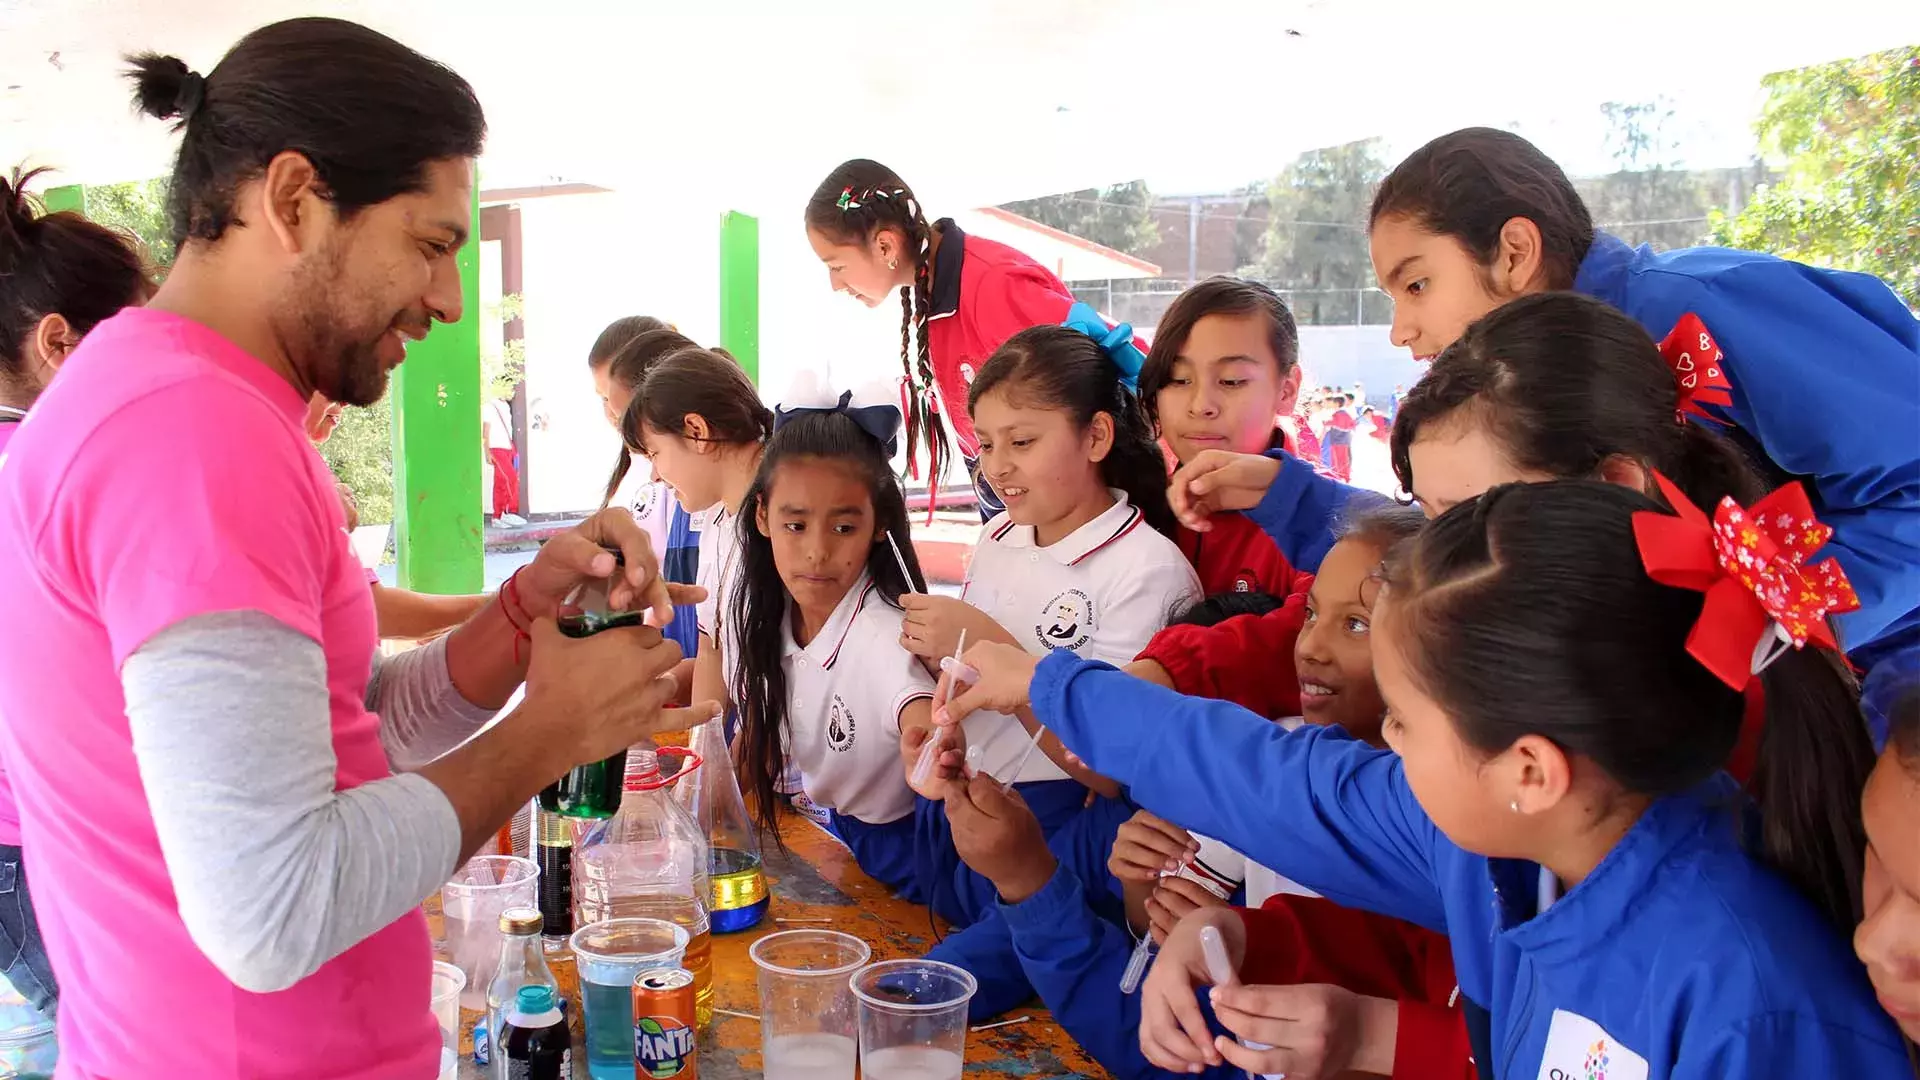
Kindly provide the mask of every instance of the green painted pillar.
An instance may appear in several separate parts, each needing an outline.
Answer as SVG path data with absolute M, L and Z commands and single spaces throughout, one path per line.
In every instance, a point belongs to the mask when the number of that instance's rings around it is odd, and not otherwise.
M 86 199 L 84 185 L 68 185 L 47 190 L 42 197 L 42 203 L 48 212 L 74 211 L 86 215 Z
M 399 584 L 405 589 L 438 594 L 477 593 L 483 588 L 482 464 L 479 265 L 480 231 L 476 182 L 470 237 L 455 257 L 462 285 L 462 316 L 458 322 L 436 325 L 424 340 L 410 345 L 406 360 L 395 373 L 391 393 L 393 424 L 394 522 Z
M 754 383 L 759 384 L 760 313 L 759 308 L 759 234 L 757 218 L 731 210 L 723 216 L 721 224 L 719 325 L 721 345 L 733 355 Z

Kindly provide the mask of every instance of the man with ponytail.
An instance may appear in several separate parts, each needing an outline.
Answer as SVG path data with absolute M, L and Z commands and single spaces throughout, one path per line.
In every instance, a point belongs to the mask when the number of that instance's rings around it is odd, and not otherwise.
M 1033 326 L 1063 324 L 1076 303 L 1071 292 L 1056 275 L 1013 247 L 964 233 L 950 217 L 928 223 L 923 207 L 905 181 L 879 162 L 859 158 L 842 163 L 823 180 L 806 205 L 805 218 L 809 242 L 827 268 L 832 287 L 876 308 L 895 287 L 900 292 L 903 383 L 909 469 L 917 469 L 918 448 L 924 443 L 929 461 L 928 483 L 936 490 L 942 476 L 947 435 L 951 434 L 971 474 L 977 474 L 979 446 L 967 408 L 970 384 L 996 350 L 1017 332 Z M 1005 509 L 985 479 L 972 475 L 983 521 Z
M 470 237 L 473 171 L 485 125 L 472 89 L 453 72 L 379 33 L 336 19 L 275 22 L 246 36 L 204 77 L 171 56 L 130 57 L 138 106 L 173 125 L 182 140 L 168 195 L 178 260 L 146 308 L 128 308 L 91 329 L 6 447 L 0 482 L 0 746 L 11 769 L 48 952 L 64 993 L 58 1019 L 62 1078 L 188 1077 L 206 1080 L 429 1077 L 441 1068 L 441 1039 L 429 1007 L 431 945 L 420 905 L 528 799 L 571 767 L 712 715 L 664 710 L 680 651 L 643 626 L 569 640 L 553 623 L 564 596 L 603 579 L 615 607 L 649 607 L 667 622 L 674 600 L 645 538 L 625 510 L 609 511 L 554 539 L 481 612 L 430 645 L 390 659 L 377 657 L 374 606 L 348 538 L 334 482 L 303 428 L 310 398 L 367 406 L 432 322 L 457 321 L 464 302 L 453 255 Z M 130 298 L 123 253 L 102 286 L 47 336 L 62 353 L 83 323 Z M 525 703 L 480 733 L 524 680 Z M 42 241 L 79 227 L 64 221 L 39 227 Z

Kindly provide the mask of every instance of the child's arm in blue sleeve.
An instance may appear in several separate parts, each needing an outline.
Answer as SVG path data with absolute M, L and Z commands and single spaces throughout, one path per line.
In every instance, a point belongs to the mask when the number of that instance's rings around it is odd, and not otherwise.
M 1140 1049 L 1138 1032 L 1141 1016 L 1140 994 L 1122 994 L 1119 984 L 1136 943 L 1124 930 L 1097 915 L 1087 902 L 1081 881 L 1063 865 L 1040 891 L 1018 904 L 1001 904 L 1000 911 L 1011 931 L 1021 968 L 1058 1023 L 1116 1080 L 1164 1080 L 1175 1075 L 1150 1064 Z M 1202 1074 L 1176 1074 L 1182 1076 L 1237 1077 L 1237 1070 L 1223 1065 Z
M 1315 572 L 1335 541 L 1335 525 L 1352 500 L 1362 500 L 1357 506 L 1389 501 L 1377 493 L 1348 485 L 1318 472 L 1307 462 L 1283 450 L 1272 450 L 1265 455 L 1280 462 L 1280 472 L 1258 505 L 1245 513 L 1271 538 L 1287 561 L 1302 571 Z
M 1088 767 L 1129 787 L 1133 801 L 1190 830 L 1206 834 L 1338 903 L 1390 915 L 1445 933 L 1445 918 L 1435 881 L 1434 858 L 1441 850 L 1453 850 L 1412 797 L 1396 755 L 1368 747 L 1336 730 L 1310 727 L 1290 734 L 1276 724 L 1229 703 L 1189 698 L 1059 649 L 1039 663 L 1029 690 L 1034 712 Z

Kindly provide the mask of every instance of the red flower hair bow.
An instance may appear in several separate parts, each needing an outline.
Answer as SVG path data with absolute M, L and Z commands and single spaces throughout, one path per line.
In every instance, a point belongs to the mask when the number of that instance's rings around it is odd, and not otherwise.
M 1654 473 L 1656 482 L 1675 514 L 1644 511 L 1633 514 L 1633 528 L 1648 575 L 1662 584 L 1705 592 L 1707 601 L 1688 639 L 1688 652 L 1736 691 L 1789 648 L 1802 648 L 1810 641 L 1829 648 L 1837 647 L 1826 616 L 1855 610 L 1860 606 L 1855 592 L 1835 558 L 1809 565 L 1807 560 L 1826 543 L 1834 530 L 1815 519 L 1803 488 L 1796 482 L 1779 488 L 1746 510 L 1729 497 L 1721 499 L 1711 520 L 1664 476 Z
M 1678 423 L 1688 414 L 1719 422 L 1702 408 L 1702 404 L 1731 406 L 1730 385 L 1724 374 L 1723 354 L 1698 316 L 1690 311 L 1681 317 L 1659 348 L 1675 378 L 1678 394 L 1675 417 Z

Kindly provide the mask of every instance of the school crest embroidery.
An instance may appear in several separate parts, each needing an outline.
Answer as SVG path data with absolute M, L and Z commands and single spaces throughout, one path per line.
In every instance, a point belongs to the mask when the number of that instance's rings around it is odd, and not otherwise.
M 855 719 L 852 711 L 839 694 L 834 694 L 831 700 L 827 730 L 828 747 L 837 752 L 846 752 L 853 747 L 855 740 Z
M 1062 648 L 1076 650 L 1088 642 L 1096 628 L 1096 614 L 1090 597 L 1081 589 L 1069 589 L 1058 594 L 1047 604 L 1034 628 L 1037 641 L 1049 650 Z
M 657 496 L 658 486 L 652 483 L 641 484 L 635 494 L 630 509 L 633 516 L 637 519 L 644 519 L 650 516 L 653 510 Z

